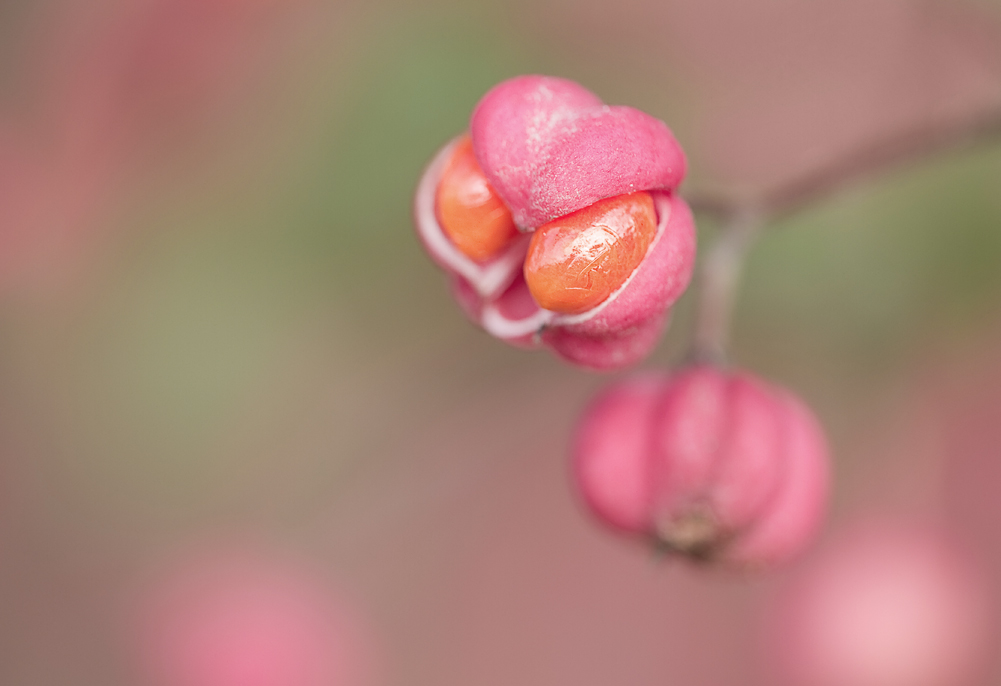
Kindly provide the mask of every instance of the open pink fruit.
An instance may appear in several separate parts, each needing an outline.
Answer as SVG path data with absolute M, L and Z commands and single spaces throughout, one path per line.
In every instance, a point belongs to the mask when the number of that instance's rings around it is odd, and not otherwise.
M 984 683 L 984 660 L 989 637 L 988 604 L 983 578 L 967 557 L 939 530 L 910 523 L 866 520 L 845 530 L 783 588 L 778 596 L 765 633 L 768 663 L 781 686 L 966 686 Z
M 503 82 L 488 92 L 473 111 L 469 137 L 461 136 L 448 143 L 433 159 L 417 187 L 415 217 L 418 234 L 429 254 L 452 278 L 453 293 L 468 316 L 492 335 L 520 347 L 548 347 L 567 360 L 594 369 L 612 369 L 632 364 L 651 352 L 667 322 L 669 309 L 690 281 L 695 251 L 694 224 L 687 204 L 673 193 L 685 174 L 685 157 L 666 124 L 632 108 L 606 106 L 593 94 L 569 80 L 541 76 L 522 76 Z M 472 161 L 467 152 L 471 140 Z
M 660 547 L 698 559 L 713 560 L 736 566 L 766 565 L 782 561 L 799 552 L 810 541 L 822 518 L 829 483 L 827 449 L 821 428 L 807 407 L 794 396 L 745 374 L 731 374 L 710 366 L 696 366 L 671 375 L 647 375 L 619 382 L 599 395 L 584 414 L 576 434 L 573 449 L 573 475 L 585 502 L 601 520 L 617 529 L 646 538 Z

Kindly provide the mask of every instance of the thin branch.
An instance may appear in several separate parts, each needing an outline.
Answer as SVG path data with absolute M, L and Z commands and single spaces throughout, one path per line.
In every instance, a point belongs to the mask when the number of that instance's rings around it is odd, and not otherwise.
M 867 144 L 788 183 L 757 195 L 741 197 L 717 195 L 691 195 L 686 198 L 694 210 L 725 217 L 733 217 L 751 208 L 769 221 L 791 214 L 822 198 L 833 194 L 850 184 L 913 160 L 951 151 L 963 150 L 993 138 L 1001 138 L 1001 107 L 978 115 L 925 124 Z
M 748 208 L 732 216 L 699 265 L 696 318 L 690 355 L 691 362 L 725 363 L 730 324 L 739 279 L 747 253 L 754 242 L 762 225 L 763 214 Z

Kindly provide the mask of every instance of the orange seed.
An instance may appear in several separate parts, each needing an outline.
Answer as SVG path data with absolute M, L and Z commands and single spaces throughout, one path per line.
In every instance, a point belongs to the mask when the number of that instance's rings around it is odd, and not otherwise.
M 475 261 L 484 262 L 501 252 L 518 233 L 509 210 L 488 182 L 473 153 L 471 138 L 467 134 L 458 144 L 446 167 L 436 192 L 436 206 L 439 223 L 447 236 L 461 252 Z
M 644 258 L 657 231 L 657 220 L 652 197 L 645 191 L 600 200 L 592 205 L 538 227 L 532 237 L 524 267 L 524 275 L 532 296 L 542 308 L 565 314 L 577 314 L 590 310 L 605 300 L 626 281 Z

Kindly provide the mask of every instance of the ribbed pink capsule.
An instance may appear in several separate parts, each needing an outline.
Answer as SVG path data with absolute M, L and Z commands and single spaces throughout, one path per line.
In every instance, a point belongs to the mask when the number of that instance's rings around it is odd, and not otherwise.
M 657 545 L 699 559 L 711 559 L 741 567 L 778 563 L 798 553 L 809 541 L 821 521 L 826 502 L 829 474 L 827 447 L 820 425 L 806 406 L 789 393 L 741 372 L 732 374 L 710 366 L 696 366 L 671 375 L 651 375 L 625 380 L 606 389 L 585 412 L 576 434 L 573 449 L 573 474 L 583 499 L 598 518 L 617 529 L 649 539 Z
M 487 93 L 474 110 L 470 126 L 473 151 L 484 177 L 477 184 L 499 198 L 522 234 L 485 256 L 462 248 L 442 225 L 452 209 L 437 207 L 436 199 L 462 137 L 449 142 L 430 163 L 418 187 L 415 202 L 416 231 L 432 259 L 452 277 L 453 292 L 466 314 L 490 334 L 521 348 L 547 347 L 568 361 L 595 369 L 615 369 L 637 362 L 651 352 L 668 321 L 670 308 L 690 282 L 695 253 L 695 233 L 691 211 L 673 192 L 684 176 L 686 164 L 682 150 L 664 123 L 633 108 L 605 106 L 597 96 L 569 80 L 540 76 L 522 76 L 503 82 Z M 656 226 L 637 263 L 627 240 L 602 226 L 588 246 L 573 263 L 575 272 L 564 281 L 572 286 L 610 280 L 616 284 L 583 309 L 551 310 L 539 306 L 526 283 L 524 271 L 531 232 L 609 199 L 631 194 L 646 190 L 654 206 L 650 225 Z M 608 256 L 629 254 L 628 268 Z M 564 302 L 558 294 L 548 302 Z

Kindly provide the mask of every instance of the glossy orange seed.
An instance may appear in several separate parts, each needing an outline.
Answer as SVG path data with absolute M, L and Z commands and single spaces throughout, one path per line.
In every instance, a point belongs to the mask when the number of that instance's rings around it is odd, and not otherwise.
M 468 134 L 460 141 L 446 167 L 436 192 L 436 209 L 440 225 L 448 237 L 462 253 L 474 260 L 481 262 L 489 260 L 503 250 L 518 233 L 509 210 L 488 182 L 474 155 L 471 140 Z
M 652 197 L 645 191 L 600 200 L 588 207 L 540 226 L 533 234 L 524 267 L 525 278 L 532 296 L 542 308 L 566 314 L 576 314 L 588 311 L 605 300 L 624 283 L 644 258 L 656 233 L 657 221 Z

